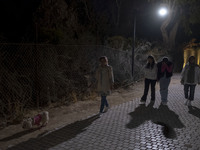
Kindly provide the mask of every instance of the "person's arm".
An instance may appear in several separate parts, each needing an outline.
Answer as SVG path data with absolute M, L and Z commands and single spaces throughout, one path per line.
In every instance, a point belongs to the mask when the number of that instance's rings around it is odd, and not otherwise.
M 184 67 L 181 72 L 181 77 L 183 77 L 185 73 L 185 68 L 187 67 Z
M 114 85 L 114 79 L 113 70 L 111 66 L 111 80 Z
M 173 70 L 173 65 L 168 66 L 167 64 L 166 67 L 166 68 L 169 73 L 171 73 Z
M 95 73 L 95 80 L 96 78 L 95 82 L 97 82 L 99 78 L 99 69 L 98 67 Z
M 111 66 L 110 69 L 109 77 L 111 85 L 111 89 L 113 89 L 114 81 L 114 79 L 113 70 Z
M 156 63 L 155 69 L 156 81 L 158 79 L 157 74 L 158 76 L 158 68 Z
M 198 65 L 198 84 L 200 84 L 200 69 Z
M 164 72 L 166 70 L 167 66 L 166 62 L 165 64 L 164 62 L 161 66 L 161 72 Z
M 186 66 L 182 69 L 181 76 L 181 82 L 180 80 L 181 84 L 184 84 L 184 82 L 185 70 Z
M 160 79 L 160 66 L 161 68 L 160 63 L 159 63 L 155 66 L 157 66 L 157 81 L 161 80 Z

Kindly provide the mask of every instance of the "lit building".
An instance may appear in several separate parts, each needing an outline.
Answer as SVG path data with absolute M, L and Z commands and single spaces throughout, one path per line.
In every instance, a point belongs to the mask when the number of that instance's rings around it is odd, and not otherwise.
M 191 42 L 188 43 L 184 48 L 184 61 L 183 68 L 188 61 L 188 58 L 191 56 L 195 56 L 196 60 L 196 62 L 199 66 L 200 64 L 200 43 L 196 43 L 196 39 L 192 39 Z

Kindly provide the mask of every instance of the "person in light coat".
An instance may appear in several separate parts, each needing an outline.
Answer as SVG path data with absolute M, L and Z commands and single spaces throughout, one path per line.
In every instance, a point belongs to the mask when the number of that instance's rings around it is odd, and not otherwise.
M 145 104 L 147 97 L 149 89 L 150 84 L 151 86 L 151 101 L 155 101 L 155 87 L 157 79 L 157 67 L 154 57 L 150 55 L 149 57 L 148 55 L 147 62 L 147 63 L 144 69 L 145 76 L 144 87 L 144 93 L 140 101 L 140 104 Z
M 185 100 L 185 105 L 190 106 L 191 106 L 191 101 L 195 100 L 194 99 L 195 90 L 196 84 L 199 84 L 200 82 L 200 70 L 199 66 L 195 63 L 195 58 L 194 56 L 190 56 L 188 62 L 183 69 L 181 73 L 181 84 L 185 85 L 184 86 L 184 93 L 186 101 Z
M 101 115 L 103 113 L 103 109 L 104 111 L 105 113 L 108 110 L 109 106 L 106 96 L 107 98 L 108 94 L 109 96 L 113 87 L 114 81 L 112 66 L 108 65 L 108 60 L 106 56 L 103 56 L 99 58 L 100 64 L 96 72 L 97 90 L 97 91 L 101 96 L 101 101 L 100 110 L 99 114 Z M 105 111 L 104 108 L 104 106 L 106 106 Z

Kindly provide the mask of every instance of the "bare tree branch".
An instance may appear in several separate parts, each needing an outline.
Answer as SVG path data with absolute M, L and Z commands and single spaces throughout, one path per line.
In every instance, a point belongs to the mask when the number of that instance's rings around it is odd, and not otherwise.
M 84 3 L 87 16 L 90 21 L 91 21 L 91 16 L 90 18 L 89 10 L 86 0 L 82 0 L 83 4 Z
M 117 10 L 117 17 L 116 24 L 118 27 L 119 23 L 120 17 L 121 3 L 121 0 L 116 0 Z

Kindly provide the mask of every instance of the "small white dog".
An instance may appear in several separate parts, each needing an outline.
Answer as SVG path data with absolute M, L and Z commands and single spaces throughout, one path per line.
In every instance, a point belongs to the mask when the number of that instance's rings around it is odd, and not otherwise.
M 43 127 L 47 125 L 49 120 L 49 113 L 46 111 L 44 111 L 37 115 L 32 118 L 28 117 L 28 118 L 23 119 L 22 126 L 23 129 L 31 129 L 33 125 L 37 125 L 41 127 Z

